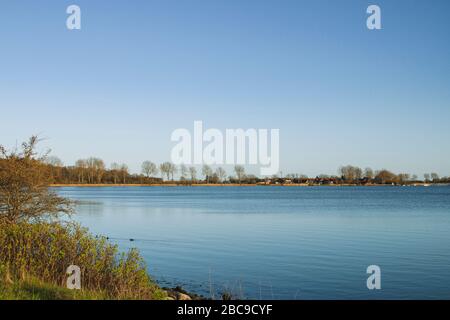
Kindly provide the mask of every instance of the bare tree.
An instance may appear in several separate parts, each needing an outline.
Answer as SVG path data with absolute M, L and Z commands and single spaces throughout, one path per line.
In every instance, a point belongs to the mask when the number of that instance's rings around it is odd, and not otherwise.
M 158 171 L 157 165 L 150 161 L 144 161 L 142 164 L 142 172 L 147 178 L 151 178 L 149 177 L 153 176 L 157 175 Z
M 127 165 L 125 164 L 121 164 L 120 166 L 120 170 L 122 177 L 122 183 L 125 184 L 126 184 L 126 179 L 129 173 L 128 172 L 129 169 Z
M 180 180 L 185 180 L 188 174 L 188 170 L 189 171 L 186 165 L 182 164 L 180 166 Z
M 53 179 L 57 179 L 62 176 L 62 172 L 64 164 L 63 163 L 58 157 L 54 156 L 49 156 L 44 159 L 44 162 L 47 164 L 51 167 L 50 172 L 51 175 Z
M 101 183 L 101 180 L 104 173 L 105 167 L 103 160 L 93 157 L 91 157 L 86 160 L 88 176 L 88 182 L 93 184 L 96 180 L 98 182 L 96 183 Z
M 221 167 L 218 167 L 216 170 L 216 174 L 220 182 L 223 183 L 225 179 L 227 174 L 225 170 Z
M 196 180 L 197 171 L 195 167 L 189 167 L 189 171 L 192 183 L 193 182 L 197 181 Z
M 236 165 L 234 168 L 234 170 L 236 174 L 236 176 L 239 182 L 240 185 L 242 180 L 245 176 L 245 171 L 244 167 L 240 165 Z
M 406 173 L 400 173 L 399 175 L 398 173 L 398 177 L 397 175 L 400 184 L 403 184 L 409 181 L 410 179 L 410 175 Z
M 169 162 L 169 166 L 168 169 L 171 176 L 171 180 L 174 181 L 174 175 L 176 174 L 177 170 L 177 168 L 175 164 Z
M 111 166 L 111 171 L 113 178 L 114 184 L 117 184 L 119 177 L 119 176 L 121 169 L 121 165 L 117 163 L 112 163 Z
M 96 159 L 95 162 L 95 171 L 96 175 L 97 183 L 101 183 L 102 182 L 102 178 L 104 174 L 105 170 L 105 165 L 102 159 Z
M 88 179 L 88 183 L 93 183 L 95 175 L 95 158 L 91 157 L 91 158 L 86 159 L 87 169 Z
M 71 201 L 60 196 L 49 188 L 51 181 L 48 165 L 44 164 L 45 156 L 38 156 L 35 152 L 35 148 L 39 140 L 36 136 L 32 136 L 28 142 L 23 142 L 21 151 L 9 151 L 0 145 L 0 223 L 14 223 L 22 221 L 29 221 L 45 219 L 63 214 L 71 213 L 73 209 Z
M 373 170 L 369 167 L 367 167 L 366 169 L 365 167 L 364 173 L 364 177 L 369 179 L 373 179 L 374 178 L 374 174 Z
M 63 167 L 64 164 L 63 163 L 61 159 L 56 156 L 49 156 L 44 159 L 44 162 L 50 165 L 57 167 Z
M 86 173 L 87 165 L 86 160 L 82 159 L 78 160 L 77 159 L 75 166 L 77 170 L 78 175 L 78 179 L 80 183 L 84 183 L 85 171 Z
M 209 166 L 205 164 L 204 166 L 203 164 L 202 171 L 202 175 L 205 176 L 205 179 L 208 184 L 209 182 L 209 180 L 213 173 L 213 172 L 210 166 Z
M 359 167 L 351 166 L 353 165 L 348 165 L 339 168 L 339 173 L 344 180 L 348 182 L 353 183 L 357 181 L 362 178 L 362 171 Z
M 356 181 L 360 180 L 362 177 L 362 169 L 358 167 L 354 167 L 354 176 Z
M 168 181 L 170 179 L 171 167 L 171 163 L 169 162 L 165 162 L 160 165 L 160 170 L 162 178 L 164 178 L 164 175 L 166 175 Z
M 437 182 L 439 182 L 439 175 L 436 173 L 431 173 L 430 176 L 431 176 L 431 180 L 436 183 Z
M 425 175 L 424 173 L 424 178 L 425 182 L 429 182 L 430 180 L 430 174 L 426 173 Z

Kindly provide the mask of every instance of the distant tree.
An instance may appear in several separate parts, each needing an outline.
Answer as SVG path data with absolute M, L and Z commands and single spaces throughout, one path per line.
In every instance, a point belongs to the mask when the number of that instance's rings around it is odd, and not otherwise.
M 87 173 L 88 183 L 92 184 L 94 180 L 95 170 L 95 166 L 94 161 L 95 159 L 91 157 L 85 160 L 86 161 L 87 169 Z
M 210 176 L 209 177 L 209 183 L 215 184 L 219 183 L 219 178 L 217 174 L 218 173 L 214 173 Z
M 43 162 L 47 164 L 51 167 L 50 170 L 50 174 L 54 181 L 62 178 L 62 172 L 64 164 L 63 163 L 58 157 L 54 156 L 48 156 L 43 159 Z
M 245 178 L 246 183 L 250 184 L 254 184 L 257 183 L 258 178 L 254 175 L 252 174 L 248 174 L 250 175 L 246 175 Z
M 245 176 L 245 170 L 243 166 L 237 165 L 234 168 L 234 170 L 236 174 L 236 176 L 239 182 L 240 185 L 242 181 L 242 180 Z
M 362 171 L 359 167 L 351 166 L 353 165 L 348 165 L 339 168 L 339 173 L 343 179 L 347 182 L 353 183 L 358 181 L 358 180 L 362 178 Z
M 396 175 L 393 173 L 387 170 L 383 169 L 383 170 L 378 171 L 375 176 L 375 180 L 379 183 L 381 184 L 392 183 L 396 183 L 398 179 Z
M 161 164 L 160 167 L 161 176 L 164 177 L 165 174 L 168 180 L 170 180 L 171 168 L 171 163 L 169 162 L 165 162 Z
M 88 183 L 93 183 L 95 173 L 94 158 L 89 158 L 85 160 L 86 164 L 86 168 L 87 178 Z
M 413 174 L 412 176 L 412 180 L 415 181 L 417 181 L 418 177 L 416 174 Z
M 372 179 L 374 178 L 374 174 L 373 170 L 369 167 L 367 167 L 366 169 L 365 167 L 364 173 L 364 177 L 369 178 L 367 179 Z
M 96 159 L 95 166 L 96 172 L 95 170 L 96 175 L 97 183 L 101 183 L 102 182 L 102 178 L 105 172 L 105 165 L 104 161 L 100 159 Z
M 425 175 L 424 173 L 424 178 L 425 182 L 429 182 L 430 180 L 430 174 L 426 173 Z
M 358 167 L 354 167 L 354 170 L 355 180 L 358 180 L 362 178 L 362 169 Z
M 116 163 L 112 163 L 111 166 L 111 171 L 113 178 L 114 184 L 117 184 L 120 172 L 121 172 L 121 168 L 120 164 Z
M 436 183 L 437 182 L 439 182 L 439 175 L 436 173 L 431 173 L 431 180 Z
M 157 175 L 158 171 L 157 165 L 150 161 L 144 161 L 141 166 L 142 172 L 147 178 Z
M 180 168 L 180 180 L 186 180 L 187 174 L 188 176 L 188 171 L 189 171 L 186 165 L 185 164 L 181 164 L 179 170 Z
M 64 164 L 63 163 L 60 158 L 59 158 L 56 156 L 49 156 L 44 159 L 44 162 L 50 165 L 57 167 L 63 167 Z
M 341 166 L 338 170 L 339 175 L 343 178 L 342 179 L 346 181 L 354 177 L 352 175 L 349 168 L 352 166 Z
M 80 183 L 84 183 L 84 178 L 86 173 L 87 167 L 87 165 L 86 160 L 82 159 L 80 159 L 76 161 L 75 165 L 78 176 L 78 182 Z
M 223 183 L 225 179 L 227 174 L 225 170 L 221 167 L 218 167 L 216 170 L 216 174 L 218 178 L 218 180 L 222 183 Z
M 23 143 L 20 151 L 9 151 L 0 145 L 0 223 L 15 223 L 23 221 L 33 221 L 55 217 L 61 214 L 67 214 L 72 212 L 73 208 L 73 202 L 60 196 L 54 191 L 49 188 L 51 182 L 51 178 L 48 165 L 44 163 L 45 156 L 38 156 L 35 151 L 36 146 L 39 141 L 37 137 L 33 135 L 28 142 Z
M 406 173 L 401 173 L 397 175 L 398 179 L 398 180 L 400 184 L 403 184 L 409 181 L 410 179 L 410 175 Z
M 197 171 L 195 167 L 189 167 L 189 171 L 192 183 L 193 182 L 197 181 L 196 180 Z
M 175 164 L 169 162 L 169 166 L 168 169 L 172 179 L 170 180 L 174 181 L 174 176 L 177 171 L 177 168 Z
M 93 157 L 89 157 L 86 161 L 88 173 L 88 182 L 93 184 L 96 180 L 98 184 L 99 183 L 101 182 L 101 179 L 104 173 L 105 167 L 103 160 Z
M 209 180 L 213 173 L 213 172 L 210 166 L 209 166 L 205 164 L 204 166 L 203 164 L 202 171 L 202 175 L 205 177 L 206 183 L 209 183 Z
M 129 174 L 128 171 L 129 169 L 127 165 L 125 164 L 121 164 L 120 166 L 120 170 L 122 177 L 122 183 L 125 184 L 126 184 L 126 179 Z

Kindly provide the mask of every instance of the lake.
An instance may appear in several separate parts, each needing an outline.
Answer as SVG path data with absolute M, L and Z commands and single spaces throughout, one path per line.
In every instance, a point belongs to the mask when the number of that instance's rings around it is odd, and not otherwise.
M 137 247 L 145 259 L 150 273 L 160 285 L 174 287 L 179 285 L 189 291 L 216 298 L 224 291 L 231 292 L 237 297 L 249 299 L 450 299 L 450 186 L 417 187 L 258 187 L 73 187 L 57 188 L 60 194 L 81 201 L 73 218 L 88 228 L 93 234 L 107 236 L 123 250 Z M 368 276 L 366 270 L 369 265 L 378 265 L 381 269 L 381 290 L 368 290 L 366 284 Z

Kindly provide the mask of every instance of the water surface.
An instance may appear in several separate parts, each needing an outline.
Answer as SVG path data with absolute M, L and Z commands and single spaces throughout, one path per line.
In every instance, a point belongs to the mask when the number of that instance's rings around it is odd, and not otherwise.
M 95 234 L 108 236 L 124 250 L 136 246 L 147 261 L 150 274 L 163 286 L 181 285 L 188 290 L 217 298 L 225 289 L 242 298 L 257 299 L 450 299 L 450 187 L 388 187 L 106 187 L 60 188 L 58 192 L 73 199 L 81 200 L 74 218 Z M 379 265 L 382 272 L 382 290 L 369 291 L 366 286 L 366 268 L 370 265 Z

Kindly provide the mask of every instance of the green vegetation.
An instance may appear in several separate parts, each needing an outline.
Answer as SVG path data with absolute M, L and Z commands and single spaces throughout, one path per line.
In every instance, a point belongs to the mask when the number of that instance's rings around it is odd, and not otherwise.
M 145 263 L 136 250 L 132 249 L 127 253 L 119 253 L 117 246 L 111 245 L 103 238 L 96 238 L 89 234 L 87 230 L 75 224 L 69 223 L 65 224 L 57 222 L 38 222 L 34 223 L 21 222 L 13 224 L 3 224 L 0 228 L 0 283 L 8 290 L 2 290 L 5 297 L 27 298 L 57 298 L 68 299 L 73 298 L 80 299 L 84 298 L 107 299 L 160 299 L 165 298 L 165 292 L 158 287 L 147 274 Z M 82 277 L 82 292 L 70 292 L 64 288 L 67 277 L 66 270 L 69 265 L 80 265 Z
M 12 284 L 6 284 L 4 281 L 0 280 L 0 300 L 102 300 L 109 299 L 104 294 L 82 290 L 71 290 L 45 283 L 35 279 L 24 280 L 18 281 Z

